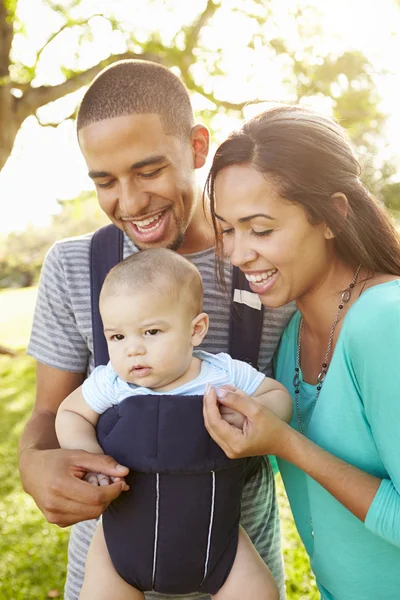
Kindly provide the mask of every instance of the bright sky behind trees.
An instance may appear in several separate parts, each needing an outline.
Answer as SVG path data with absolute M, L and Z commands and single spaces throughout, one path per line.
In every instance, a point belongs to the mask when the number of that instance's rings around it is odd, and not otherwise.
M 324 36 L 318 40 L 320 53 L 339 53 L 345 49 L 362 51 L 380 74 L 375 79 L 382 101 L 382 109 L 389 117 L 386 136 L 389 146 L 384 152 L 400 157 L 400 110 L 398 102 L 400 82 L 400 6 L 393 0 L 299 0 L 276 0 L 276 11 L 281 29 L 275 33 L 289 41 L 292 48 L 300 52 L 305 39 L 299 39 L 293 20 L 287 14 L 297 5 L 317 6 L 321 16 L 319 24 Z M 0 195 L 2 199 L 0 234 L 12 230 L 24 229 L 29 223 L 43 224 L 57 208 L 56 199 L 74 198 L 83 189 L 91 189 L 91 183 L 87 177 L 85 165 L 77 145 L 74 124 L 69 120 L 56 127 L 42 128 L 34 117 L 28 117 L 19 132 L 12 155 L 0 175 Z M 216 95 L 232 101 L 240 101 L 256 97 L 285 101 L 293 100 L 281 82 L 287 73 L 284 59 L 272 69 L 269 64 L 269 49 L 260 47 L 250 61 L 240 42 L 250 24 L 239 14 L 221 10 L 218 17 L 203 33 L 203 40 L 211 50 L 223 44 L 225 51 L 223 65 L 226 74 L 220 77 L 214 90 Z M 176 33 L 176 20 L 191 22 L 198 11 L 197 1 L 174 0 L 172 15 L 154 8 L 156 3 L 143 0 L 81 0 L 81 15 L 111 11 L 127 24 L 134 23 L 138 30 L 159 31 L 162 39 L 168 41 Z M 26 25 L 28 35 L 15 41 L 13 51 L 27 66 L 33 62 L 36 51 L 59 25 L 55 14 L 53 22 L 39 0 L 19 0 L 18 16 Z M 62 80 L 58 64 L 67 64 L 75 52 L 76 38 L 75 33 L 66 31 L 42 56 L 37 76 L 37 85 L 58 83 Z M 93 43 L 78 55 L 79 68 L 87 68 L 112 52 L 124 52 L 123 38 L 100 19 L 92 19 Z M 38 115 L 43 122 L 53 122 L 69 115 L 83 90 L 40 109 Z M 238 120 L 219 114 L 212 123 L 216 139 L 221 141 L 229 131 L 238 125 Z M 206 65 L 203 61 L 193 71 L 198 80 L 207 81 Z M 207 100 L 195 94 L 192 101 L 196 110 L 207 107 Z M 260 106 L 249 107 L 245 111 L 246 117 L 260 110 Z M 329 113 L 329 103 L 323 102 L 315 107 Z M 271 31 L 276 27 L 271 21 Z M 313 15 L 309 12 L 310 24 Z

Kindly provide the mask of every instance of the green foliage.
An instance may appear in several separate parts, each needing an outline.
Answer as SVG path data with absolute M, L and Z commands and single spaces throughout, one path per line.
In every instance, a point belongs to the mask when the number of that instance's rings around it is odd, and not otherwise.
M 242 74 L 243 90 L 250 81 L 265 90 L 262 84 L 277 70 L 281 71 L 285 98 L 295 102 L 311 103 L 316 99 L 327 101 L 333 113 L 347 129 L 352 139 L 360 151 L 368 172 L 367 178 L 374 182 L 373 190 L 384 202 L 386 191 L 391 194 L 389 202 L 393 204 L 392 193 L 385 185 L 393 183 L 390 178 L 385 178 L 387 171 L 383 160 L 376 156 L 378 147 L 382 147 L 386 117 L 379 108 L 380 99 L 375 86 L 376 74 L 373 67 L 361 51 L 346 49 L 329 53 L 326 49 L 326 37 L 318 7 L 308 5 L 306 0 L 300 0 L 291 4 L 284 13 L 278 0 L 231 0 L 225 2 L 209 0 L 183 5 L 162 0 L 147 0 L 141 3 L 141 11 L 134 23 L 124 16 L 124 3 L 105 3 L 99 9 L 98 4 L 74 0 L 35 0 L 41 15 L 43 34 L 35 49 L 36 57 L 30 62 L 19 57 L 18 48 L 29 46 L 35 37 L 30 34 L 36 27 L 34 22 L 21 22 L 16 0 L 1 0 L 13 18 L 14 49 L 7 65 L 0 65 L 2 72 L 9 73 L 12 81 L 21 93 L 18 114 L 35 114 L 45 90 L 46 102 L 54 101 L 88 83 L 89 79 L 82 77 L 88 67 L 86 56 L 91 55 L 96 72 L 113 59 L 106 54 L 108 46 L 116 51 L 154 59 L 178 71 L 190 91 L 206 98 L 205 109 L 199 113 L 213 129 L 212 115 L 217 112 L 238 116 L 244 105 L 254 99 L 236 93 L 234 102 L 221 86 L 227 74 L 229 56 L 233 52 L 238 56 L 237 71 Z M 54 56 L 52 76 L 58 71 L 60 79 L 66 82 L 76 81 L 76 87 L 57 85 L 37 85 L 37 75 L 43 82 L 42 57 L 47 59 Z M 224 16 L 234 19 L 240 33 L 233 48 L 229 36 L 224 35 Z M 4 138 L 5 158 L 10 149 L 20 124 L 16 123 Z M 151 15 L 165 15 L 165 28 L 152 27 Z M 106 47 L 101 38 L 101 30 L 112 32 Z M 64 39 L 68 40 L 69 53 L 57 51 Z M 260 67 L 257 58 L 261 52 L 266 54 L 265 69 Z M 374 168 L 382 171 L 379 184 L 372 175 Z M 11 122 L 15 115 L 4 118 L 5 123 Z M 64 117 L 72 118 L 69 109 Z M 148 19 L 138 18 L 148 14 Z M 26 103 L 26 113 L 21 109 Z M 277 99 L 267 97 L 260 100 Z
M 384 199 L 385 204 L 391 211 L 397 219 L 399 219 L 400 205 L 400 182 L 396 182 L 394 183 L 388 183 L 383 187 L 382 192 Z
M 281 522 L 283 553 L 285 569 L 287 596 L 288 600 L 319 600 L 320 596 L 316 586 L 315 579 L 310 568 L 309 560 L 295 527 L 286 495 L 280 475 L 277 475 L 276 480 Z
M 17 287 L 27 287 L 33 285 L 37 282 L 44 257 L 50 246 L 58 240 L 68 237 L 79 235 L 92 231 L 108 221 L 99 207 L 95 194 L 91 192 L 83 192 L 76 199 L 65 201 L 59 201 L 60 212 L 54 216 L 48 227 L 29 227 L 26 231 L 19 233 L 11 233 L 4 239 L 0 241 L 0 288 Z

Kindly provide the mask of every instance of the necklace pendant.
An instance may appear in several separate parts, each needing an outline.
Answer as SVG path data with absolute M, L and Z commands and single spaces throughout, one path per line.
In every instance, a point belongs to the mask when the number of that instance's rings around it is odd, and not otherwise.
M 297 373 L 295 373 L 295 375 L 293 379 L 293 385 L 296 389 L 300 384 L 300 381 L 299 374 Z
M 349 287 L 348 289 L 344 291 L 341 297 L 343 303 L 347 303 L 350 300 L 351 296 L 351 290 Z

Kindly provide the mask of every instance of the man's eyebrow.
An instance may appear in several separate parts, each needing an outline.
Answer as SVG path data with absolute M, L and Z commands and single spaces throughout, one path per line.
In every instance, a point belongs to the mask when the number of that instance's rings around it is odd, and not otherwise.
M 138 169 L 148 166 L 158 164 L 167 160 L 166 155 L 162 154 L 150 156 L 146 158 L 131 165 L 131 170 Z M 88 174 L 91 179 L 107 177 L 113 175 L 109 172 L 105 171 L 95 171 L 91 170 Z
M 258 217 L 266 218 L 267 219 L 272 220 L 276 220 L 275 218 L 267 214 L 261 213 L 257 213 L 244 217 L 238 219 L 238 222 L 242 223 L 247 222 Z M 222 221 L 226 222 L 224 218 L 214 213 L 215 218 L 221 221 Z

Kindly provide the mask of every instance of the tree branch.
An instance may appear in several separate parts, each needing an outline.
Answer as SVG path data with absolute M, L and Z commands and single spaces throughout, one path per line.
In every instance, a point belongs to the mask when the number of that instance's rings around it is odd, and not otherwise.
M 133 58 L 143 60 L 147 60 L 155 62 L 162 63 L 160 56 L 149 54 L 136 54 L 132 52 L 126 52 L 121 54 L 113 55 L 101 61 L 97 64 L 85 71 L 74 73 L 61 84 L 50 86 L 29 87 L 28 91 L 19 99 L 17 99 L 17 108 L 19 117 L 22 121 L 28 116 L 34 114 L 37 109 L 68 94 L 75 92 L 88 83 L 104 68 L 109 65 L 118 60 Z
M 88 24 L 91 19 L 95 17 L 101 17 L 104 15 L 98 14 L 94 14 L 85 19 L 80 19 L 75 20 L 71 19 L 65 23 L 55 32 L 50 36 L 44 44 L 38 51 L 36 57 L 35 64 L 35 68 L 38 63 L 43 52 L 56 37 L 64 31 L 71 28 L 75 26 L 82 26 Z
M 215 13 L 219 6 L 212 0 L 208 0 L 205 10 L 199 16 L 197 20 L 193 23 L 191 27 L 187 28 L 185 38 L 185 53 L 192 54 L 194 48 L 197 44 L 200 33 L 202 29 L 212 17 Z
M 204 91 L 201 87 L 196 84 L 193 79 L 189 78 L 190 79 L 185 81 L 188 88 L 192 92 L 196 92 L 198 93 L 218 107 L 222 107 L 228 110 L 237 111 L 242 111 L 245 106 L 253 104 L 259 104 L 265 102 L 270 102 L 271 100 L 257 98 L 237 103 L 231 102 L 224 100 L 217 99 L 212 93 L 208 93 Z

